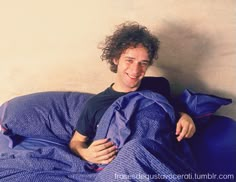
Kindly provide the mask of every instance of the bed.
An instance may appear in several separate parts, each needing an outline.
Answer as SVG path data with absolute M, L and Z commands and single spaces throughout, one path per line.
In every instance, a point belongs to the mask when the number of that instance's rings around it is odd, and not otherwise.
M 43 92 L 30 94 L 17 97 L 3 103 L 0 108 L 0 180 L 5 182 L 20 181 L 109 181 L 184 181 L 190 179 L 194 181 L 203 181 L 209 179 L 221 179 L 233 181 L 236 173 L 235 157 L 236 149 L 235 133 L 236 129 L 236 122 L 231 118 L 214 114 L 221 106 L 230 104 L 233 100 L 216 96 L 199 93 L 186 89 L 178 98 L 187 111 L 193 118 L 197 128 L 197 132 L 191 139 L 187 139 L 179 143 L 173 141 L 173 131 L 176 119 L 171 107 L 161 95 L 149 91 L 135 92 L 120 98 L 107 110 L 100 123 L 95 138 L 101 138 L 108 137 L 118 145 L 119 149 L 117 157 L 107 166 L 89 163 L 74 155 L 69 149 L 68 145 L 78 118 L 86 102 L 94 94 L 82 92 Z M 117 119 L 121 124 L 116 124 Z

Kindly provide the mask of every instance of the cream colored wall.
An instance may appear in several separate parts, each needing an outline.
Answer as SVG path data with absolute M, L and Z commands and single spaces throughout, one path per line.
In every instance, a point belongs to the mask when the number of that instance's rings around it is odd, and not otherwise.
M 89 0 L 19 0 L 0 0 L 0 94 L 0 103 L 16 96 L 34 92 L 54 90 L 72 90 L 96 93 L 101 91 L 112 82 L 114 75 L 108 71 L 108 67 L 105 62 L 101 62 L 99 57 L 101 52 L 97 47 L 100 42 L 115 29 L 115 25 L 119 24 L 127 20 L 134 20 L 146 26 L 160 37 L 161 43 L 159 62 L 150 68 L 148 75 L 165 76 L 170 80 L 173 89 L 177 94 L 184 88 L 190 88 L 194 90 L 236 99 L 236 42 L 235 38 L 236 28 L 236 0 L 116 0 L 101 0 L 97 1 Z M 222 108 L 219 113 L 236 118 L 235 104 Z

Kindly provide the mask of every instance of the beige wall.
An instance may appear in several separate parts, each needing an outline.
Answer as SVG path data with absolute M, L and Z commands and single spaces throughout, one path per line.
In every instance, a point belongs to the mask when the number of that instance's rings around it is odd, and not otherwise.
M 111 83 L 114 75 L 108 71 L 108 66 L 98 58 L 101 52 L 97 47 L 100 42 L 113 31 L 116 25 L 128 20 L 134 20 L 145 25 L 158 35 L 161 41 L 160 57 L 157 64 L 150 68 L 148 75 L 166 76 L 170 81 L 173 89 L 177 94 L 184 88 L 190 88 L 194 90 L 236 99 L 236 42 L 235 38 L 236 28 L 236 0 L 230 0 L 113 0 L 25 0 L 0 0 L 0 103 L 19 95 L 41 91 L 58 90 L 72 90 L 96 93 L 101 91 Z M 236 104 L 221 109 L 219 113 L 236 118 Z

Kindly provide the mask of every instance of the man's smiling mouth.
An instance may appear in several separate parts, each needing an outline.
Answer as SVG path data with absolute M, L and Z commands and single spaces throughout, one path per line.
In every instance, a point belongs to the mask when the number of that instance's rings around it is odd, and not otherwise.
M 131 74 L 126 73 L 129 78 L 134 79 L 138 79 L 139 77 L 140 76 L 133 75 L 129 75 Z

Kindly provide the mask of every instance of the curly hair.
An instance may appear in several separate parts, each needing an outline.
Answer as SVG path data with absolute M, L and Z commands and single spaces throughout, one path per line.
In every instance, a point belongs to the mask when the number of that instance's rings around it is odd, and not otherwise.
M 101 60 L 106 60 L 110 65 L 110 70 L 115 73 L 117 72 L 117 66 L 118 65 L 114 64 L 113 59 L 119 59 L 122 53 L 127 49 L 131 47 L 137 47 L 137 45 L 141 44 L 148 50 L 148 54 L 150 62 L 150 66 L 153 62 L 153 60 L 158 58 L 158 51 L 160 42 L 159 41 L 157 37 L 151 34 L 145 26 L 141 26 L 136 22 L 125 22 L 125 23 L 118 25 L 117 30 L 111 36 L 107 36 L 104 43 L 103 47 L 100 47 L 102 50 Z

